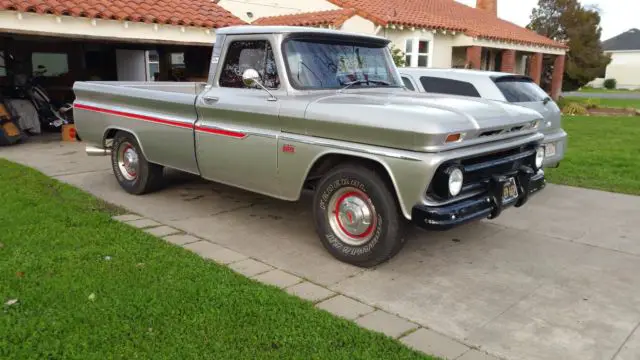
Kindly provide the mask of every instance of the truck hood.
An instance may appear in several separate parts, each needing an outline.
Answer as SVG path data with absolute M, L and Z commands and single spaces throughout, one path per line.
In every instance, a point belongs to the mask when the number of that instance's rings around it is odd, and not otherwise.
M 379 89 L 350 90 L 340 93 L 317 95 L 309 100 L 305 115 L 308 120 L 304 130 L 307 135 L 359 142 L 388 147 L 426 152 L 440 151 L 518 136 L 528 135 L 537 131 L 532 125 L 537 124 L 542 117 L 540 113 L 530 109 L 505 103 L 469 97 L 417 93 L 398 89 Z M 462 133 L 463 139 L 454 143 L 446 143 L 447 135 Z

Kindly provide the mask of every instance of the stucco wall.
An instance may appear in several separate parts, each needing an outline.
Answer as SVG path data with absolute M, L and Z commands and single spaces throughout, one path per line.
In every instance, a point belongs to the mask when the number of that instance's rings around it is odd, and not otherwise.
M 617 80 L 619 88 L 640 88 L 640 51 L 631 51 L 627 52 L 616 52 L 612 53 L 612 61 L 607 68 L 606 75 L 606 79 L 613 78 Z
M 258 18 L 263 17 L 317 11 L 340 9 L 326 0 L 220 0 L 218 4 L 238 17 L 245 21 L 250 22 Z M 252 19 L 246 15 L 249 12 L 253 13 Z
M 377 26 L 372 22 L 359 16 L 354 16 L 349 19 L 344 23 L 340 29 L 344 31 L 350 32 L 361 33 L 371 35 L 375 35 Z
M 437 68 L 451 68 L 453 64 L 453 36 L 443 35 L 436 35 L 435 38 L 433 54 L 433 61 L 431 66 Z

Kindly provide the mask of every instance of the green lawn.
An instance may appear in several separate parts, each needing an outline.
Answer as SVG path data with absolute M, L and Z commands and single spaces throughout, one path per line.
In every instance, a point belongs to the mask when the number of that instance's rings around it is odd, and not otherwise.
M 560 168 L 547 170 L 548 180 L 553 183 L 631 194 L 640 195 L 640 117 L 565 117 L 563 121 L 563 127 L 569 134 L 568 152 L 565 159 L 561 164 Z
M 640 109 L 640 99 L 612 99 L 596 98 L 591 101 L 595 101 L 595 103 L 602 107 L 625 108 L 636 108 Z M 576 102 L 584 104 L 590 100 L 588 98 L 572 97 L 565 97 L 566 102 Z
M 0 159 L 0 335 L 0 359 L 180 359 L 425 359 L 421 355 L 382 335 L 367 331 L 346 320 L 339 319 L 277 289 L 259 284 L 177 247 L 110 219 L 115 210 L 79 190 L 53 180 L 35 171 Z M 15 305 L 6 304 L 13 299 L 19 300 Z

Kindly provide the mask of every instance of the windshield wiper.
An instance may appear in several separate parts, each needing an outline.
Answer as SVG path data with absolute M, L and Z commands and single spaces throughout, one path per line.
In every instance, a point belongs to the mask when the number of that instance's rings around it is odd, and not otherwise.
M 362 84 L 367 84 L 371 83 L 383 85 L 387 86 L 391 86 L 391 83 L 381 80 L 356 80 L 342 85 L 346 85 L 338 91 L 341 92 L 351 87 L 352 86 Z
M 300 65 L 304 66 L 309 72 L 317 78 L 320 83 L 321 88 L 323 85 L 322 78 L 319 76 L 308 66 L 301 60 L 299 62 L 298 72 L 297 77 L 300 81 L 301 67 Z

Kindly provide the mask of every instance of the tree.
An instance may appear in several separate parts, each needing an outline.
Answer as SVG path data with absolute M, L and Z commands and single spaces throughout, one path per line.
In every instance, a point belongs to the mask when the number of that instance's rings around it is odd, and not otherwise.
M 610 57 L 604 54 L 601 43 L 602 28 L 600 27 L 601 17 L 598 8 L 593 6 L 582 6 L 578 0 L 539 0 L 538 7 L 533 10 L 528 28 L 533 30 L 540 34 L 557 41 L 565 42 L 569 48 L 566 59 L 563 90 L 574 90 L 583 86 L 599 76 L 610 62 Z M 545 57 L 544 65 L 543 82 L 550 81 L 553 65 L 553 59 Z
M 397 67 L 404 67 L 406 63 L 405 57 L 404 53 L 393 45 L 391 45 L 391 52 L 393 59 L 394 62 Z

